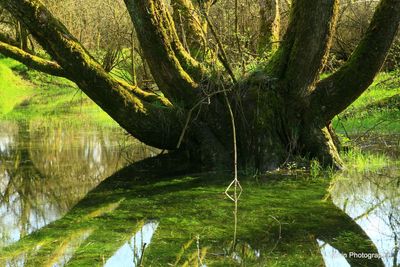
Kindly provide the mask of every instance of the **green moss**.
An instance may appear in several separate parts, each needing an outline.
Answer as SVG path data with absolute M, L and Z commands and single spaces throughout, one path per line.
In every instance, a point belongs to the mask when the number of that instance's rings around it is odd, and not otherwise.
M 180 266 L 196 266 L 198 262 L 198 255 L 207 266 L 232 266 L 241 265 L 231 255 L 236 255 L 242 259 L 242 265 L 253 266 L 317 266 L 323 263 L 316 241 L 317 237 L 342 249 L 342 245 L 335 237 L 339 237 L 348 244 L 354 239 L 359 247 L 373 249 L 368 239 L 358 226 L 350 221 L 347 216 L 329 201 L 324 200 L 330 180 L 317 177 L 312 179 L 301 176 L 296 176 L 277 179 L 274 175 L 241 178 L 242 185 L 245 190 L 239 201 L 236 254 L 232 254 L 230 250 L 233 236 L 233 203 L 223 194 L 230 177 L 222 173 L 212 173 L 177 176 L 163 175 L 138 169 L 137 166 L 132 166 L 114 175 L 102 183 L 64 217 L 31 235 L 0 251 L 0 264 L 25 252 L 33 267 L 59 255 L 63 247 L 81 233 L 90 231 L 89 237 L 77 245 L 69 266 L 100 266 L 120 247 L 149 219 L 158 220 L 159 226 L 145 252 L 144 266 L 167 266 L 168 263 Z M 260 257 L 255 254 L 256 250 L 260 252 Z M 94 213 L 98 216 L 87 216 Z M 100 210 L 105 212 L 95 213 Z

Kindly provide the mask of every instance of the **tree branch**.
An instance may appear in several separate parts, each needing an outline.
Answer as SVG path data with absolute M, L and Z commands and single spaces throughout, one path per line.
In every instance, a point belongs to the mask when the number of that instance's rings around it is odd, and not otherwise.
M 258 52 L 261 56 L 265 51 L 275 51 L 278 47 L 278 43 L 280 36 L 280 21 L 279 0 L 259 0 L 260 12 L 260 35 L 258 43 Z
M 195 58 L 199 58 L 204 59 L 205 55 L 205 51 L 206 39 L 205 34 L 207 31 L 207 25 L 199 15 L 200 14 L 196 9 L 192 1 L 190 0 L 172 0 L 171 4 L 173 8 L 173 17 L 175 25 L 178 25 L 184 23 L 181 31 L 185 31 L 180 34 L 185 36 L 189 47 L 189 51 Z
M 6 34 L 0 33 L 0 41 L 16 47 L 19 47 L 19 43 Z
M 314 1 L 304 0 L 298 0 L 293 3 L 289 29 L 284 39 L 285 44 L 283 46 L 285 58 L 283 58 L 287 63 L 283 67 L 281 76 L 285 81 L 288 92 L 297 99 L 302 98 L 308 94 L 319 75 L 325 61 L 330 46 L 338 9 L 338 0 L 318 0 Z
M 164 3 L 160 0 L 124 0 L 136 30 L 137 34 L 153 76 L 160 89 L 168 97 L 176 102 L 182 103 L 186 106 L 190 106 L 195 103 L 201 92 L 197 83 L 189 73 L 194 74 L 198 73 L 199 67 L 194 59 L 190 57 L 183 47 L 178 38 L 173 21 Z
M 0 41 L 0 53 L 6 56 L 14 59 L 22 63 L 31 68 L 51 75 L 60 77 L 69 78 L 68 74 L 55 62 L 46 60 L 37 56 L 30 54 L 19 48 L 5 43 Z
M 24 25 L 41 45 L 58 63 L 75 83 L 97 104 L 125 129 L 139 140 L 149 145 L 165 149 L 174 149 L 179 137 L 182 127 L 179 122 L 184 120 L 168 100 L 161 96 L 146 92 L 135 86 L 130 86 L 115 79 L 103 70 L 101 66 L 69 32 L 63 24 L 53 16 L 39 0 L 0 0 L 0 4 L 4 7 Z
M 400 0 L 382 0 L 377 8 L 367 31 L 364 37 L 355 50 L 348 61 L 335 73 L 318 83 L 316 88 L 310 97 L 310 112 L 316 116 L 322 117 L 322 120 L 326 122 L 332 119 L 333 117 L 341 112 L 353 102 L 366 90 L 381 67 L 389 50 L 399 26 L 400 18 Z

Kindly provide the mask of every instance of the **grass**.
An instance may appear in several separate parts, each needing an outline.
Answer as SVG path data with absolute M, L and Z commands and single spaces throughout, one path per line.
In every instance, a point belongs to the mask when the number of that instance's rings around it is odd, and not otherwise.
M 355 147 L 342 153 L 342 157 L 346 164 L 346 167 L 361 172 L 375 172 L 385 167 L 400 163 L 396 160 L 390 158 L 384 154 L 380 153 L 375 153 L 368 151 L 362 151 L 359 147 Z
M 31 85 L 20 77 L 14 74 L 11 68 L 16 65 L 15 61 L 7 59 L 0 59 L 0 114 L 4 114 L 12 111 L 14 107 L 26 99 L 33 94 L 33 89 Z
M 391 104 L 375 105 L 391 97 L 400 95 L 400 70 L 399 70 L 388 73 L 380 73 L 376 78 L 372 85 L 353 103 L 343 112 L 333 120 L 333 124 L 337 132 L 344 135 L 360 135 L 376 133 L 385 134 L 395 134 L 400 132 L 400 105 L 399 101 Z
M 78 125 L 84 123 L 86 124 L 91 122 L 106 127 L 114 127 L 118 125 L 91 100 L 85 95 L 71 82 L 65 79 L 44 74 L 33 70 L 29 70 L 23 65 L 11 59 L 0 59 L 0 118 L 6 119 L 17 120 L 47 119 L 52 120 L 56 119 L 67 120 Z

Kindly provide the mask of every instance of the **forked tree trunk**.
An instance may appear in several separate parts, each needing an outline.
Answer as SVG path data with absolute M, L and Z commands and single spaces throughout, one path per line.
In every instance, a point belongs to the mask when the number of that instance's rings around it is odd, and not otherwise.
M 31 67 L 51 74 L 65 77 L 73 81 L 92 99 L 127 131 L 144 143 L 163 149 L 177 150 L 187 154 L 189 159 L 207 167 L 226 167 L 232 164 L 233 143 L 232 132 L 232 119 L 236 125 L 239 162 L 241 166 L 266 170 L 276 168 L 296 156 L 318 158 L 323 165 L 342 167 L 330 121 L 356 99 L 370 84 L 382 65 L 395 35 L 400 21 L 400 0 L 381 0 L 365 36 L 347 63 L 336 72 L 323 80 L 319 79 L 331 43 L 338 7 L 338 0 L 293 0 L 287 32 L 267 63 L 237 82 L 231 82 L 222 75 L 215 75 L 215 62 L 208 62 L 206 56 L 203 63 L 196 60 L 178 36 L 173 18 L 165 1 L 159 0 L 125 0 L 126 5 L 152 75 L 163 96 L 149 93 L 120 81 L 109 75 L 89 53 L 43 5 L 39 0 L 0 0 L 0 4 L 10 11 L 30 32 L 55 61 L 49 61 L 27 53 L 0 36 L 0 52 L 16 59 Z M 200 13 L 194 13 L 198 18 L 189 17 L 190 13 L 186 12 L 187 32 L 196 41 L 191 44 L 196 49 L 204 35 L 199 28 L 193 34 L 195 20 L 202 20 Z M 193 6 L 190 1 L 177 0 L 181 10 Z M 229 115 L 227 102 L 233 108 L 234 117 Z
M 243 168 L 252 168 L 260 170 L 269 170 L 278 168 L 287 163 L 295 160 L 298 156 L 318 159 L 323 165 L 341 168 L 343 164 L 340 158 L 333 134 L 327 127 L 316 124 L 314 120 L 309 122 L 305 113 L 291 117 L 296 112 L 291 104 L 296 99 L 292 99 L 274 82 L 268 84 L 255 82 L 253 77 L 236 89 L 237 94 L 231 97 L 235 114 L 236 129 L 238 138 L 237 143 L 239 158 L 239 166 Z M 196 119 L 209 122 L 207 123 L 195 121 L 191 124 L 191 129 L 185 138 L 188 150 L 192 158 L 209 167 L 224 166 L 229 166 L 233 164 L 232 159 L 233 144 L 231 119 L 223 97 L 212 98 L 210 104 L 203 104 L 201 116 Z

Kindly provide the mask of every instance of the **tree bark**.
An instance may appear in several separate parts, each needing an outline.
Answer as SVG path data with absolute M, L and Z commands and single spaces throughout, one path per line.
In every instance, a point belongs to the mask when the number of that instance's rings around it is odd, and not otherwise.
M 176 29 L 180 29 L 180 33 L 181 39 L 185 41 L 187 45 L 188 52 L 195 58 L 197 58 L 202 61 L 205 59 L 207 51 L 207 42 L 206 38 L 207 32 L 207 23 L 201 14 L 208 14 L 208 11 L 211 5 L 211 1 L 201 1 L 200 0 L 198 4 L 194 4 L 191 0 L 175 0 L 171 2 L 173 9 L 173 18 L 175 25 L 181 25 Z
M 275 51 L 279 47 L 280 31 L 280 17 L 279 0 L 259 0 L 260 12 L 260 31 L 259 29 L 260 34 L 258 44 L 258 53 L 262 56 L 264 52 Z
M 143 0 L 133 1 L 125 0 L 126 5 L 137 33 L 147 61 L 148 62 L 153 76 L 160 89 L 168 98 L 174 102 L 185 103 L 188 107 L 196 102 L 201 94 L 197 80 L 204 77 L 204 71 L 201 65 L 196 61 L 186 52 L 178 38 L 173 21 L 164 3 L 160 0 Z
M 318 83 L 315 90 L 310 97 L 310 108 L 311 112 L 310 116 L 314 116 L 317 114 L 322 114 L 322 122 L 326 122 L 332 119 L 333 117 L 341 112 L 353 102 L 367 89 L 382 66 L 398 29 L 400 20 L 400 1 L 396 0 L 382 0 L 378 6 L 366 34 L 344 66 L 327 78 Z

